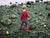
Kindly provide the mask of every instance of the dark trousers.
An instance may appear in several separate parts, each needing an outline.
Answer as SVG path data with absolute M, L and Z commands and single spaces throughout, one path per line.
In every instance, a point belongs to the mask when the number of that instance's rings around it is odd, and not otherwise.
M 25 22 L 25 24 L 28 28 L 28 21 L 22 21 L 21 24 L 22 26 Z

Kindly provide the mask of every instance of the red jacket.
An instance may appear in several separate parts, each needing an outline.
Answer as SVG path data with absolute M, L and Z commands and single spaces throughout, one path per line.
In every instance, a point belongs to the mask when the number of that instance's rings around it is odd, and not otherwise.
M 27 17 L 29 17 L 30 19 L 30 17 L 27 11 L 23 11 L 22 10 L 21 15 L 20 17 L 22 21 L 24 21 L 28 20 Z

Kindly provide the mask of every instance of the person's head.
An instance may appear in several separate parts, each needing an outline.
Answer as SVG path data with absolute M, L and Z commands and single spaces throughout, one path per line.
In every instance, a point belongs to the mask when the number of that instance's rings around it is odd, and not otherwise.
M 26 5 L 23 5 L 22 8 L 22 10 L 26 10 Z

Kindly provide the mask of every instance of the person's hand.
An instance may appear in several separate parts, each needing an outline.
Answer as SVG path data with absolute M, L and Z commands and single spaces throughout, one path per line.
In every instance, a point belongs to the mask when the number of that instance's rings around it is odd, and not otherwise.
M 28 18 L 28 20 L 32 19 L 30 18 L 32 17 Z

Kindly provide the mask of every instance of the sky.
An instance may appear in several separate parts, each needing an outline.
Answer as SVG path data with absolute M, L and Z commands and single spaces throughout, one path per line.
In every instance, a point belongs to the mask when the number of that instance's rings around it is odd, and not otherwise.
M 20 3 L 24 3 L 28 1 L 34 1 L 35 3 L 35 0 L 0 0 L 0 5 L 11 5 L 8 3 L 12 2 L 12 4 L 16 4 L 14 3 L 17 2 L 20 4 Z M 43 0 L 43 1 L 47 1 L 47 0 Z M 49 1 L 50 1 L 50 0 L 48 0 Z

